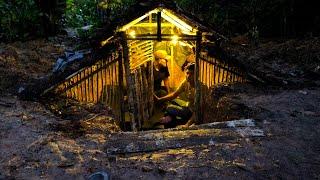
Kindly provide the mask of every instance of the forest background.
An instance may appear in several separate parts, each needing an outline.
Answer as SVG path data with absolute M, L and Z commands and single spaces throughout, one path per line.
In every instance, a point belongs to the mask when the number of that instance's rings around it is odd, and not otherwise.
M 228 37 L 245 36 L 250 39 L 267 38 L 283 38 L 319 36 L 320 28 L 320 18 L 315 1 L 289 0 L 196 0 L 175 0 L 176 4 L 187 12 L 190 12 L 202 20 L 209 23 L 216 31 Z M 7 42 L 19 40 L 26 40 L 38 37 L 46 37 L 53 36 L 58 33 L 65 32 L 67 27 L 75 30 L 80 37 L 85 38 L 94 34 L 93 30 L 103 26 L 106 22 L 110 22 L 119 17 L 131 5 L 137 2 L 136 0 L 47 0 L 0 0 L 0 16 L 1 20 L 0 33 L 0 38 L 1 42 Z

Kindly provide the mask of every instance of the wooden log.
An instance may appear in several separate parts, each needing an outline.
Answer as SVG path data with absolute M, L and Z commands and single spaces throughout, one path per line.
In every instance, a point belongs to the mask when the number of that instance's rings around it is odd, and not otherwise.
M 264 135 L 263 131 L 255 126 L 255 121 L 251 119 L 245 119 L 241 120 L 237 120 L 224 122 L 211 123 L 193 127 L 185 130 L 177 129 L 171 129 L 159 130 L 136 132 L 125 132 L 117 134 L 112 135 L 107 141 L 105 145 L 105 149 L 107 153 L 112 154 L 121 154 L 140 153 L 157 151 L 161 150 L 181 148 L 193 146 L 206 145 L 214 145 L 218 143 L 226 143 L 235 142 L 244 137 L 263 137 Z
M 116 136 L 112 136 L 107 142 L 105 146 L 106 148 L 106 152 L 110 154 L 125 154 L 136 153 L 149 152 L 168 149 L 173 149 L 186 147 L 190 146 L 201 145 L 213 145 L 216 143 L 226 143 L 237 140 L 232 136 L 236 136 L 236 132 L 232 132 L 225 130 L 223 133 L 221 130 L 213 129 L 207 130 L 198 130 L 178 131 L 168 132 L 152 133 L 144 135 L 134 134 L 120 134 Z

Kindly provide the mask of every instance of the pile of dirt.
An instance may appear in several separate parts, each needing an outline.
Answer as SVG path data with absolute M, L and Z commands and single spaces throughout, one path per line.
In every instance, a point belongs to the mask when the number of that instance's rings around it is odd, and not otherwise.
M 310 38 L 308 39 L 298 39 L 283 41 L 282 42 L 272 41 L 262 42 L 258 47 L 250 47 L 231 44 L 227 44 L 224 48 L 229 55 L 231 57 L 242 63 L 248 71 L 258 76 L 267 82 L 267 84 L 272 85 L 291 87 L 320 86 L 320 38 Z
M 0 94 L 9 93 L 15 94 L 18 90 L 21 85 L 27 83 L 33 79 L 38 79 L 44 76 L 51 71 L 53 65 L 58 57 L 62 54 L 64 50 L 64 46 L 61 44 L 54 43 L 44 39 L 39 39 L 41 40 L 36 40 L 24 42 L 16 42 L 9 44 L 1 44 L 0 47 Z
M 49 111 L 50 110 L 57 117 L 62 119 L 64 123 L 57 124 L 56 126 L 52 126 L 54 129 L 68 133 L 73 132 L 71 131 L 76 131 L 80 134 L 91 132 L 111 133 L 120 132 L 119 123 L 115 120 L 117 119 L 113 113 L 112 109 L 102 104 L 87 103 L 83 103 L 76 101 L 72 99 L 60 98 L 54 98 L 56 99 L 47 100 L 43 102 Z
M 210 93 L 207 96 L 203 106 L 204 107 L 203 112 L 204 114 L 203 123 L 208 123 L 226 121 L 249 118 L 253 117 L 259 110 L 251 107 L 247 107 L 241 100 L 241 95 L 246 94 L 257 94 L 262 93 L 260 89 L 250 84 L 238 83 L 220 83 L 210 89 Z

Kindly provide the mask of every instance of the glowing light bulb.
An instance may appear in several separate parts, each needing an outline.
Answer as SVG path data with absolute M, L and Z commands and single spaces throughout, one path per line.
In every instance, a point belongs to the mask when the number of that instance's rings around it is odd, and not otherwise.
M 129 32 L 130 37 L 135 38 L 136 36 L 136 32 L 133 30 Z

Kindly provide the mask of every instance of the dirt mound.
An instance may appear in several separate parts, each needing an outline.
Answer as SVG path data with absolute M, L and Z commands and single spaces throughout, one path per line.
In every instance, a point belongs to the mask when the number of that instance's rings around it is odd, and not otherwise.
M 231 120 L 249 118 L 253 116 L 258 110 L 253 107 L 249 107 L 242 103 L 241 98 L 240 98 L 242 94 L 249 94 L 256 93 L 260 90 L 249 84 L 245 84 L 237 83 L 231 84 L 221 83 L 211 88 L 210 92 L 206 98 L 208 101 L 205 102 L 204 109 L 204 123 L 218 122 L 223 121 L 227 121 Z
M 23 83 L 27 83 L 32 79 L 36 79 L 46 75 L 52 68 L 52 66 L 55 62 L 56 58 L 62 54 L 65 48 L 62 45 L 55 43 L 42 39 L 38 40 L 23 42 L 16 42 L 9 44 L 1 44 L 0 47 L 0 94 L 7 93 L 16 93 L 19 87 Z
M 229 44 L 224 48 L 229 55 L 244 65 L 248 71 L 259 76 L 270 85 L 277 85 L 295 87 L 314 86 L 320 85 L 320 38 L 312 38 L 310 39 L 305 39 L 301 40 L 297 39 L 282 42 L 270 41 L 262 43 L 257 47 L 248 47 L 236 45 L 231 45 Z

